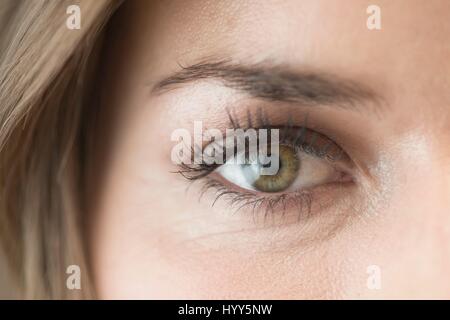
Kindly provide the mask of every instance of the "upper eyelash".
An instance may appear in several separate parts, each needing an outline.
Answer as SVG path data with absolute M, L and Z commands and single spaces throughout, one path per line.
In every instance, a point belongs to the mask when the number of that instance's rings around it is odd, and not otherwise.
M 321 148 L 316 147 L 314 143 L 320 133 L 313 131 L 312 132 L 312 136 L 308 142 L 306 133 L 311 132 L 311 130 L 306 127 L 307 117 L 305 119 L 305 124 L 300 127 L 295 127 L 290 119 L 286 125 L 280 127 L 276 127 L 270 124 L 269 120 L 263 116 L 260 111 L 258 114 L 259 121 L 256 130 L 263 129 L 277 129 L 281 130 L 280 144 L 288 145 L 297 148 L 306 153 L 322 158 L 326 158 L 330 161 L 336 161 L 340 159 L 344 153 L 342 149 L 340 149 L 338 154 L 335 155 L 328 153 L 328 149 L 335 143 L 331 141 Z M 179 165 L 180 169 L 177 172 L 187 179 L 190 180 L 196 180 L 208 175 L 216 169 L 219 165 L 215 164 L 199 163 L 201 164 L 188 164 L 182 163 Z M 233 117 L 229 111 L 227 112 L 233 129 L 248 129 L 250 127 L 242 128 L 236 118 Z M 201 149 L 198 145 L 191 148 L 191 154 L 193 155 Z M 252 125 L 251 114 L 247 112 L 247 124 Z

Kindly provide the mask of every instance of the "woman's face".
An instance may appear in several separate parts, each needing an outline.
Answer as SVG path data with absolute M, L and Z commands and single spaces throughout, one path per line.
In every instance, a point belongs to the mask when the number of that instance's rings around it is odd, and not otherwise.
M 381 29 L 369 30 L 367 23 L 374 14 L 368 8 L 374 1 L 350 0 L 343 5 L 341 0 L 193 1 L 128 1 L 113 20 L 109 34 L 103 75 L 102 132 L 98 137 L 100 144 L 90 225 L 90 240 L 94 277 L 100 298 L 264 298 L 450 298 L 450 2 L 445 0 L 376 1 L 381 13 Z M 193 137 L 196 120 L 204 129 L 261 128 L 279 129 L 281 167 L 275 176 L 255 176 L 254 166 L 179 165 L 173 155 L 178 129 L 186 129 Z M 208 140 L 191 146 L 208 145 Z

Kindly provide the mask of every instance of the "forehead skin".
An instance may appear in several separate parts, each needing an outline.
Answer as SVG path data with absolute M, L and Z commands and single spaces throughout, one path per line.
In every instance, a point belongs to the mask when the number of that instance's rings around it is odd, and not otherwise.
M 113 41 L 108 45 L 108 80 L 105 85 L 111 107 L 117 107 L 117 124 L 108 172 L 93 226 L 93 258 L 97 284 L 102 297 L 122 297 L 128 294 L 145 297 L 284 298 L 360 297 L 377 296 L 377 292 L 365 292 L 366 266 L 376 264 L 383 265 L 384 281 L 392 285 L 380 295 L 393 297 L 416 296 L 429 292 L 441 297 L 449 290 L 450 229 L 442 227 L 450 224 L 448 195 L 450 188 L 441 171 L 450 155 L 449 140 L 450 106 L 450 0 L 379 0 L 375 3 L 381 8 L 382 30 L 368 31 L 366 9 L 373 1 L 355 0 L 322 0 L 209 1 L 197 0 L 151 1 L 127 1 L 113 23 L 111 33 Z M 170 136 L 159 117 L 161 110 L 157 104 L 144 111 L 143 105 L 148 104 L 149 85 L 178 70 L 180 65 L 188 65 L 209 57 L 251 63 L 267 61 L 288 66 L 295 70 L 311 69 L 324 71 L 367 84 L 382 95 L 386 102 L 380 118 L 371 120 L 381 133 L 371 140 L 381 141 L 394 166 L 395 180 L 401 188 L 383 214 L 386 219 L 375 225 L 367 224 L 351 234 L 344 234 L 321 250 L 280 258 L 275 255 L 248 257 L 238 248 L 228 248 L 229 243 L 220 243 L 221 251 L 203 255 L 188 250 L 166 251 L 174 234 L 164 219 L 183 210 L 197 210 L 196 206 L 171 199 L 172 181 L 166 177 L 167 167 L 160 170 L 162 141 Z M 150 190 L 136 189 L 128 179 L 132 154 L 134 158 L 144 131 L 155 152 L 146 154 L 153 167 L 152 175 L 154 183 Z M 417 287 L 410 287 L 412 276 Z M 390 256 L 391 252 L 400 253 L 395 257 Z M 355 135 L 365 136 L 362 130 Z M 421 181 L 418 186 L 410 181 Z

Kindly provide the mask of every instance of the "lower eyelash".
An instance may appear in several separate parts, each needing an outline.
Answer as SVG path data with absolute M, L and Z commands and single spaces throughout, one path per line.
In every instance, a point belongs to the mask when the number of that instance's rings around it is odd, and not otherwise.
M 199 201 L 207 191 L 212 191 L 216 194 L 211 206 L 213 207 L 219 199 L 224 198 L 232 209 L 233 208 L 235 213 L 250 206 L 252 215 L 256 217 L 257 213 L 264 212 L 264 219 L 276 212 L 278 215 L 285 216 L 286 210 L 295 207 L 298 211 L 298 219 L 304 218 L 306 216 L 311 212 L 311 206 L 313 198 L 312 193 L 307 191 L 300 191 L 283 194 L 261 195 L 261 196 L 251 192 L 231 190 L 220 182 L 212 178 L 207 177 L 207 180 L 204 184 L 201 189 Z

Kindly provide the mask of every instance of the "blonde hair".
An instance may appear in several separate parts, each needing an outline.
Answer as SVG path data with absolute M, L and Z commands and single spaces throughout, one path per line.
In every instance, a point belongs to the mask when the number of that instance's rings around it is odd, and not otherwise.
M 90 151 L 88 130 L 91 126 L 94 109 L 90 100 L 95 92 L 94 69 L 97 61 L 103 27 L 119 4 L 119 1 L 98 0 L 60 1 L 2 0 L 0 4 L 0 239 L 23 298 L 92 298 L 94 293 L 89 276 L 83 232 L 84 193 L 87 159 Z M 73 264 L 80 266 L 82 273 L 82 290 L 68 290 L 66 286 L 66 268 Z M 66 25 L 66 7 L 76 4 L 81 8 L 81 29 L 69 30 Z

